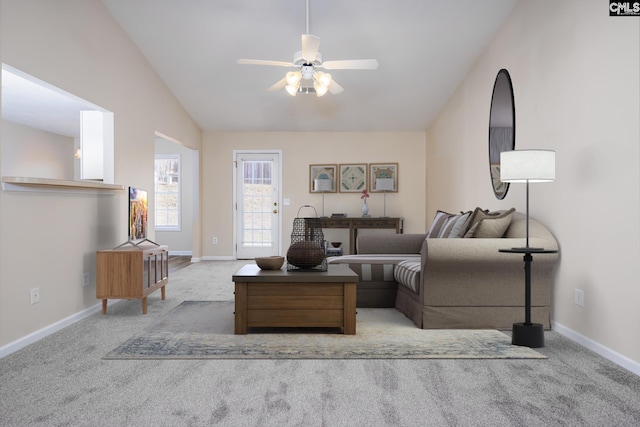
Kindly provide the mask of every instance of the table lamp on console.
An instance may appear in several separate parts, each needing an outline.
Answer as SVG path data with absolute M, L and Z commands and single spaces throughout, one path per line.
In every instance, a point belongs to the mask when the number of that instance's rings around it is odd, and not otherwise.
M 323 179 L 314 179 L 314 191 L 322 193 L 322 217 L 325 217 L 324 208 L 324 199 L 325 193 L 333 191 L 333 180 L 328 178 Z
M 395 189 L 394 184 L 394 180 L 391 178 L 376 178 L 376 191 L 380 191 L 384 192 L 384 206 L 383 217 L 386 218 L 386 193 L 389 191 L 394 191 Z
M 525 270 L 525 323 L 513 323 L 512 344 L 533 347 L 544 347 L 544 332 L 542 324 L 531 322 L 531 265 L 533 253 L 556 253 L 558 250 L 549 250 L 542 248 L 534 248 L 529 246 L 529 183 L 551 182 L 555 180 L 555 151 L 538 149 L 516 150 L 500 152 L 500 181 L 511 183 L 526 183 L 526 247 L 503 249 L 499 252 L 524 254 Z

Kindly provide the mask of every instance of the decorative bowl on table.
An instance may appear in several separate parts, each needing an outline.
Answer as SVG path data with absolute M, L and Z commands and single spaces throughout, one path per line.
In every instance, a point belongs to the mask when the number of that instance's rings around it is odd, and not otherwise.
M 291 245 L 287 252 L 287 262 L 293 266 L 302 269 L 312 269 L 322 264 L 325 259 L 325 249 L 316 242 L 310 241 L 298 241 Z
M 265 270 L 276 270 L 281 268 L 284 263 L 284 257 L 280 256 L 270 256 L 268 257 L 259 257 L 255 258 L 256 263 L 260 269 Z
M 339 248 L 341 246 L 342 242 L 331 242 L 331 245 L 335 248 Z

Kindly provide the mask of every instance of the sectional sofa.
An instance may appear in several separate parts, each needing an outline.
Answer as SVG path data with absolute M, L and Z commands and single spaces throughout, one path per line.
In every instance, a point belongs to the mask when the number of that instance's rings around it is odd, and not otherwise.
M 480 328 L 511 329 L 513 323 L 524 321 L 524 268 L 523 255 L 502 253 L 498 249 L 526 246 L 526 216 L 513 210 L 490 212 L 479 209 L 454 215 L 438 212 L 428 234 L 371 234 L 358 236 L 357 255 L 330 258 L 329 263 L 347 263 L 359 276 L 357 303 L 358 307 L 395 307 L 421 328 Z M 532 266 L 532 322 L 543 324 L 546 329 L 550 328 L 550 311 L 552 287 L 559 258 L 557 254 L 534 254 Z M 531 217 L 529 223 L 530 246 L 558 250 L 558 244 L 554 235 L 541 223 Z M 438 214 L 446 214 L 444 221 Z

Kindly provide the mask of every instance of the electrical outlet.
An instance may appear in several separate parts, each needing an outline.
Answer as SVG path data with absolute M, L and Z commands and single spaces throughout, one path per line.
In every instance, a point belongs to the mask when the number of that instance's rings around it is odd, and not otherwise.
M 89 272 L 83 272 L 82 277 L 82 287 L 88 287 L 89 285 L 90 275 L 89 277 Z
M 218 239 L 217 237 L 213 237 L 212 242 L 214 244 L 218 244 Z
M 574 303 L 579 306 L 582 307 L 584 306 L 584 292 L 581 290 L 576 288 L 574 294 Z
M 34 288 L 30 290 L 31 302 L 32 305 L 40 302 L 40 289 L 38 288 Z

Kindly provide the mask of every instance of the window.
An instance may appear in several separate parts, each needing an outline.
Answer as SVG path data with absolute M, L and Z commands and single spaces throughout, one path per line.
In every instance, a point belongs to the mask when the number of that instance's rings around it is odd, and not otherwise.
M 180 157 L 177 153 L 172 155 L 156 155 L 155 160 L 155 229 L 161 231 L 180 231 Z

